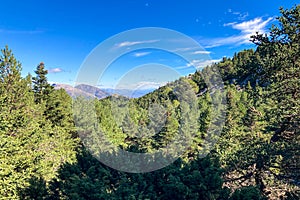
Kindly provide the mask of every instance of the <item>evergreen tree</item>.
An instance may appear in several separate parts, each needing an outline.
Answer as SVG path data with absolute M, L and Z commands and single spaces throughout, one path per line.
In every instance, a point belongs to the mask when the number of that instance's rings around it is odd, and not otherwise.
M 47 97 L 51 92 L 53 89 L 53 87 L 49 84 L 48 83 L 46 75 L 48 74 L 48 71 L 46 70 L 43 62 L 41 62 L 37 67 L 36 72 L 35 70 L 36 75 L 37 76 L 32 78 L 33 84 L 33 89 L 35 96 L 35 101 L 36 103 L 40 103 L 47 98 Z
M 299 37 L 300 31 L 300 5 L 299 5 L 289 10 L 280 9 L 282 16 L 278 18 L 279 26 L 273 26 L 270 33 L 270 36 L 259 34 L 252 37 L 254 43 L 258 45 L 258 51 L 262 57 L 264 57 L 260 64 L 263 65 L 263 76 L 266 82 L 269 86 L 270 94 L 276 106 L 274 106 L 274 115 L 277 115 L 278 130 L 276 132 L 276 136 L 283 138 L 288 138 L 299 134 L 300 108 L 300 100 L 299 95 L 300 81 L 300 41 Z
M 0 60 L 0 108 L 0 161 L 0 196 L 4 198 L 17 199 L 18 189 L 27 186 L 26 182 L 34 172 L 36 168 L 34 162 L 36 155 L 37 154 L 32 152 L 34 141 L 37 139 L 31 135 L 37 130 L 37 125 L 34 119 L 34 115 L 38 112 L 35 111 L 36 108 L 33 103 L 33 97 L 29 87 L 30 85 L 30 80 L 21 78 L 21 65 L 15 58 L 11 51 L 7 46 L 1 51 L 2 53 Z
M 258 45 L 258 52 L 263 59 L 260 63 L 263 67 L 262 75 L 266 81 L 268 93 L 266 97 L 271 103 L 268 110 L 270 114 L 270 118 L 275 120 L 270 121 L 271 129 L 273 133 L 271 140 L 273 147 L 272 155 L 275 168 L 277 168 L 275 175 L 278 179 L 293 180 L 299 180 L 300 174 L 299 166 L 300 160 L 299 152 L 300 148 L 300 100 L 299 96 L 300 92 L 300 38 L 300 4 L 288 10 L 282 8 L 280 9 L 282 16 L 278 17 L 279 25 L 272 27 L 269 36 L 258 34 L 253 37 L 253 42 Z
M 0 59 L 0 151 L 0 197 L 8 199 L 23 199 L 23 192 L 30 184 L 32 179 L 43 180 L 48 181 L 54 178 L 60 166 L 66 162 L 73 162 L 75 157 L 76 140 L 70 138 L 63 127 L 51 128 L 51 123 L 47 123 L 44 117 L 41 105 L 35 104 L 34 95 L 31 89 L 31 77 L 21 78 L 21 64 L 15 58 L 11 51 L 7 47 L 0 52 L 2 52 Z

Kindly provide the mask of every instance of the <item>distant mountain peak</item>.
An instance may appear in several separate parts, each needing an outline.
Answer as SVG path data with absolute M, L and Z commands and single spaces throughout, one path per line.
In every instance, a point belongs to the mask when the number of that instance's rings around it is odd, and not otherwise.
M 102 88 L 86 84 L 81 84 L 77 85 L 74 87 L 70 85 L 66 84 L 57 83 L 53 83 L 52 86 L 56 89 L 65 89 L 68 94 L 72 97 L 74 98 L 80 96 L 82 96 L 90 98 L 96 98 L 100 99 L 105 98 L 109 96 L 123 96 L 127 98 L 137 98 L 145 95 L 153 91 L 154 89 L 137 90 L 125 89 Z
M 81 84 L 74 87 L 70 85 L 66 84 L 65 84 L 56 83 L 51 85 L 55 88 L 53 89 L 64 89 L 70 96 L 74 98 L 80 96 L 91 98 L 96 98 L 101 99 L 106 97 L 110 95 L 110 94 L 104 91 L 99 88 L 92 86 L 84 84 Z

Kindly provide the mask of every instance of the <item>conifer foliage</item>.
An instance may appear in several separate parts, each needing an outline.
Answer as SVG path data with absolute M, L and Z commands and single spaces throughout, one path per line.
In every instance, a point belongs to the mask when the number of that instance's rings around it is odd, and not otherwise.
M 278 24 L 272 27 L 269 34 L 256 33 L 251 40 L 257 45 L 256 49 L 244 50 L 235 54 L 232 58 L 223 58 L 221 61 L 164 86 L 140 98 L 134 99 L 118 96 L 101 99 L 87 99 L 83 97 L 73 99 L 63 90 L 54 90 L 47 81 L 47 71 L 43 62 L 38 65 L 34 76 L 21 77 L 21 66 L 7 46 L 3 49 L 0 56 L 0 199 L 162 199 L 246 200 L 257 199 L 299 199 L 300 195 L 300 135 L 300 97 L 300 5 L 288 9 L 280 9 L 281 15 L 278 19 Z M 117 153 L 120 149 L 136 153 L 153 153 L 171 144 L 173 148 L 165 149 L 175 154 L 178 150 L 185 149 L 181 156 L 167 167 L 147 173 L 127 173 L 115 170 L 99 162 L 93 155 L 104 155 L 102 151 Z M 213 108 L 213 99 L 222 98 L 222 94 L 213 86 L 207 86 L 204 79 L 213 69 L 219 69 L 225 84 L 227 107 L 226 111 Z M 208 138 L 214 139 L 214 135 L 210 134 L 208 130 L 214 129 L 217 123 L 211 126 L 214 116 L 223 111 L 225 116 L 225 124 L 217 143 L 213 147 L 207 148 Z M 183 144 L 175 140 L 181 134 L 190 139 L 188 148 Z M 182 89 L 174 89 L 179 82 L 188 85 L 193 89 L 187 93 Z M 141 163 L 131 163 L 127 160 L 122 161 L 123 165 L 136 165 Z M 97 130 L 102 130 L 102 136 L 110 142 L 100 139 Z M 91 152 L 83 145 L 93 143 Z M 74 122 L 84 124 L 79 128 L 75 127 Z M 78 135 L 84 136 L 85 140 L 79 141 Z M 161 156 L 168 156 L 167 151 L 163 151 Z M 184 94 L 181 100 L 178 96 L 178 92 Z
M 53 179 L 61 165 L 67 162 L 73 162 L 75 158 L 75 154 L 76 140 L 71 138 L 70 133 L 64 126 L 57 126 L 53 127 L 51 121 L 47 120 L 44 115 L 44 105 L 40 105 L 41 99 L 45 98 L 44 88 L 48 87 L 45 81 L 39 81 L 35 82 L 35 88 L 31 89 L 31 77 L 21 78 L 21 65 L 15 58 L 11 51 L 7 47 L 1 51 L 0 64 L 0 135 L 0 194 L 1 198 L 10 199 L 16 199 L 20 198 L 20 191 L 30 185 L 30 180 L 35 177 L 47 180 Z M 39 86 L 40 82 L 43 86 Z

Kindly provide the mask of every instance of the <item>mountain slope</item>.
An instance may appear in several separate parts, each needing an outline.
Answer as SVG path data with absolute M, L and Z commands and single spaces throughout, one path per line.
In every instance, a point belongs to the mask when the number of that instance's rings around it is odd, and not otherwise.
M 75 86 L 74 88 L 73 86 L 66 84 L 53 84 L 51 85 L 55 88 L 53 89 L 63 89 L 73 98 L 80 96 L 82 96 L 90 98 L 95 97 L 99 99 L 105 98 L 106 97 L 110 94 L 96 87 L 88 85 L 83 84 Z

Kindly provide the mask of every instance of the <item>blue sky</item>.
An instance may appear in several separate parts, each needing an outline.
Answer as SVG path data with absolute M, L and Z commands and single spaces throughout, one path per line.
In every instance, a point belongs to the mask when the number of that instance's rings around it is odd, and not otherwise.
M 256 31 L 266 32 L 272 23 L 275 23 L 275 17 L 279 15 L 279 7 L 291 8 L 297 1 L 283 1 L 277 0 L 271 1 L 263 0 L 258 2 L 252 1 L 238 1 L 234 0 L 206 1 L 195 0 L 185 1 L 179 0 L 175 1 L 165 0 L 127 0 L 93 1 L 67 0 L 63 1 L 53 0 L 35 1 L 31 0 L 23 1 L 12 1 L 1 1 L 0 24 L 0 47 L 7 45 L 12 49 L 16 57 L 22 64 L 24 76 L 28 73 L 32 74 L 38 64 L 43 61 L 49 71 L 48 80 L 52 82 L 74 84 L 79 69 L 85 59 L 96 46 L 111 36 L 130 29 L 145 27 L 159 27 L 171 29 L 182 33 L 196 40 L 205 49 L 191 52 L 195 54 L 204 54 L 209 55 L 212 61 L 217 61 L 224 56 L 231 57 L 237 51 L 248 48 L 255 48 L 252 44 L 248 42 L 248 37 Z M 97 84 L 102 87 L 113 87 L 127 71 L 131 70 L 138 66 L 153 62 L 172 67 L 177 70 L 179 75 L 191 73 L 194 69 L 190 66 L 200 67 L 206 63 L 195 58 L 192 62 L 187 63 L 179 57 L 171 53 L 149 49 L 130 52 L 112 63 L 103 81 Z M 138 40 L 124 40 L 121 44 L 129 46 L 137 44 Z M 158 65 L 152 68 L 155 72 L 159 69 Z M 159 80 L 161 84 L 169 80 Z M 168 77 L 173 77 L 174 73 Z

